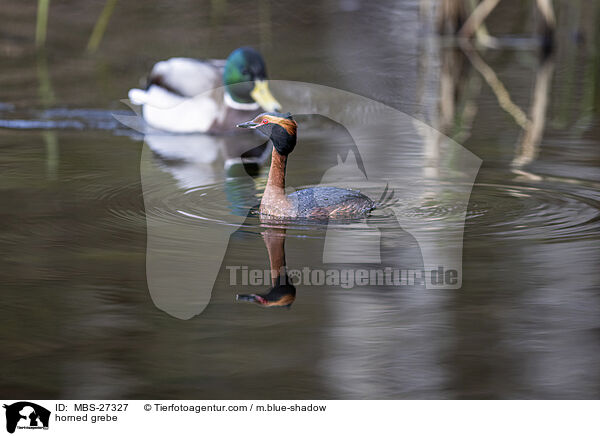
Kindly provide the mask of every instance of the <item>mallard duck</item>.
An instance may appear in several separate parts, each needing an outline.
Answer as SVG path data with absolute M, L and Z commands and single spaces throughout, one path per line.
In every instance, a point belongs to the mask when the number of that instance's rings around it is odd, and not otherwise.
M 268 87 L 265 63 L 259 52 L 249 47 L 242 47 L 233 51 L 226 60 L 199 60 L 188 58 L 174 58 L 156 63 L 151 71 L 146 89 L 131 89 L 128 95 L 132 103 L 143 106 L 143 118 L 150 126 L 162 130 L 179 133 L 203 132 L 208 133 L 226 133 L 237 124 L 258 114 L 261 108 L 267 111 L 280 110 L 280 105 L 272 95 Z

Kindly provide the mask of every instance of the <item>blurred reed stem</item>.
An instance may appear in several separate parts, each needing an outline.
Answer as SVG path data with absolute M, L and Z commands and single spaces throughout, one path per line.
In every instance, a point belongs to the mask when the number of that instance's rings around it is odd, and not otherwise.
M 49 107 L 56 103 L 56 99 L 52 85 L 49 71 L 47 58 L 45 50 L 40 50 L 37 55 L 36 61 L 37 71 L 37 76 L 39 85 L 38 90 L 41 102 L 45 107 Z
M 96 52 L 102 40 L 107 26 L 116 4 L 118 0 L 107 0 L 102 12 L 97 21 L 95 25 L 89 40 L 87 46 L 86 50 L 91 53 Z
M 37 48 L 42 47 L 45 45 L 47 29 L 47 23 L 48 19 L 49 7 L 50 0 L 38 0 L 38 5 L 36 26 L 35 43 Z
M 55 180 L 57 177 L 57 171 L 60 161 L 60 156 L 58 138 L 56 132 L 51 130 L 42 132 L 42 136 L 44 140 L 46 152 L 46 175 L 49 180 Z
M 40 49 L 37 54 L 36 62 L 38 83 L 38 92 L 42 105 L 46 108 L 52 107 L 56 102 L 56 98 L 51 81 L 48 65 L 46 53 L 45 49 Z M 60 157 L 58 137 L 55 131 L 47 130 L 42 132 L 42 137 L 45 145 L 46 153 L 46 175 L 49 180 L 55 180 L 57 175 L 57 169 L 59 165 Z
M 470 38 L 480 29 L 488 15 L 494 10 L 500 1 L 501 0 L 484 0 L 476 5 L 471 14 L 458 32 L 460 36 Z
M 259 28 L 260 46 L 261 50 L 266 51 L 271 47 L 272 43 L 271 20 L 271 15 L 270 4 L 265 0 L 260 0 L 258 5 L 259 13 Z
M 521 128 L 527 130 L 530 122 L 523 110 L 513 102 L 505 86 L 500 80 L 493 69 L 482 59 L 478 52 L 468 45 L 468 43 L 463 43 L 463 51 L 473 66 L 482 76 L 493 92 L 501 108 L 510 115 Z

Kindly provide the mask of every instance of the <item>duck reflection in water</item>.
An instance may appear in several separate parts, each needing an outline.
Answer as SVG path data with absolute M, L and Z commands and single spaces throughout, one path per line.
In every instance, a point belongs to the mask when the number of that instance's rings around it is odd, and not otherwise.
M 261 168 L 270 157 L 272 147 L 269 141 L 266 141 L 258 135 L 240 135 L 220 136 L 200 134 L 181 135 L 149 134 L 144 137 L 145 142 L 152 152 L 157 164 L 162 170 L 171 174 L 175 179 L 180 188 L 185 189 L 210 184 L 222 179 L 224 168 L 226 177 L 256 177 Z
M 269 256 L 272 286 L 267 293 L 259 294 L 255 293 L 249 294 L 238 294 L 235 298 L 239 301 L 245 301 L 252 302 L 265 307 L 283 307 L 290 308 L 296 297 L 296 288 L 290 281 L 287 271 L 285 256 L 285 244 L 286 230 L 279 228 L 267 228 L 263 234 L 263 237 Z

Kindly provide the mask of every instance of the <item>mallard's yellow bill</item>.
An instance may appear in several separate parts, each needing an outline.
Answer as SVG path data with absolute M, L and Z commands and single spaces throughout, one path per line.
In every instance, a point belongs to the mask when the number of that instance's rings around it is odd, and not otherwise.
M 265 80 L 256 80 L 254 89 L 250 93 L 251 97 L 265 110 L 270 112 L 277 111 L 281 110 L 281 106 L 273 96 L 270 91 L 268 87 L 268 82 Z

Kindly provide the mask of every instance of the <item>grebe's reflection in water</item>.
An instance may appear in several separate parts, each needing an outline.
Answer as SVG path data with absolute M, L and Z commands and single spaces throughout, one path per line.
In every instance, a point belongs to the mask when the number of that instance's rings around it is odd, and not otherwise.
M 387 268 L 397 270 L 423 270 L 423 257 L 418 243 L 414 237 L 402 229 L 394 217 L 389 216 L 387 220 L 377 219 L 367 219 L 367 225 L 373 227 L 379 234 L 378 240 L 381 253 L 381 263 L 375 264 L 367 262 L 357 263 L 323 263 L 314 261 L 322 258 L 323 251 L 327 250 L 325 235 L 309 238 L 293 238 L 294 257 L 299 259 L 292 261 L 292 270 L 288 271 L 285 248 L 287 228 L 285 224 L 263 220 L 264 229 L 262 236 L 269 257 L 269 270 L 260 270 L 261 273 L 269 273 L 271 287 L 264 292 L 237 293 L 236 301 L 252 302 L 264 307 L 284 307 L 289 309 L 296 299 L 296 284 L 300 284 L 301 280 L 298 273 L 307 269 L 311 272 L 311 278 L 313 271 L 323 272 L 324 275 L 334 271 L 338 272 L 342 270 L 354 272 L 367 269 L 383 271 Z M 352 246 L 337 245 L 337 256 L 340 260 L 344 254 L 354 251 L 360 252 L 366 247 L 371 247 L 370 235 L 363 239 L 359 238 L 346 238 Z M 364 230 L 360 227 L 344 231 L 347 234 L 360 233 Z M 424 287 L 424 283 L 411 285 L 412 289 Z M 380 285 L 389 286 L 389 283 L 375 282 L 368 285 Z M 344 287 L 340 280 L 330 287 Z M 312 278 L 308 283 L 303 282 L 304 285 L 323 285 L 323 283 L 311 283 Z M 322 230 L 330 232 L 324 224 Z M 393 287 L 394 291 L 402 291 L 397 287 Z M 288 225 L 293 226 L 298 225 L 292 222 Z M 226 267 L 231 267 L 225 262 Z
M 257 294 L 258 293 L 244 294 L 237 294 L 236 300 L 253 302 L 266 307 L 283 307 L 290 308 L 296 297 L 296 287 L 291 283 L 287 272 L 287 268 L 285 256 L 285 244 L 286 230 L 279 228 L 267 228 L 262 235 L 268 252 L 270 264 L 270 275 L 272 282 L 272 286 L 267 293 Z

